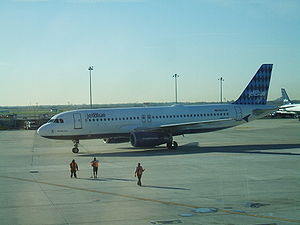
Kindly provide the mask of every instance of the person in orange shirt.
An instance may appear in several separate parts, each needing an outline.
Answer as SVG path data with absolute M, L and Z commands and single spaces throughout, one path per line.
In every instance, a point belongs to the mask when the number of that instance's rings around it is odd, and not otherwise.
M 142 186 L 141 179 L 142 175 L 145 170 L 141 165 L 139 162 L 138 165 L 136 168 L 135 173 L 135 178 L 137 175 L 138 179 L 137 185 Z
M 77 178 L 76 171 L 80 170 L 78 168 L 78 166 L 74 159 L 73 159 L 71 163 L 70 164 L 71 177 L 70 175 L 71 179 L 73 176 L 73 174 L 75 178 Z
M 93 169 L 93 174 L 94 178 L 97 178 L 99 163 L 99 162 L 95 157 L 93 161 L 91 161 L 91 165 Z

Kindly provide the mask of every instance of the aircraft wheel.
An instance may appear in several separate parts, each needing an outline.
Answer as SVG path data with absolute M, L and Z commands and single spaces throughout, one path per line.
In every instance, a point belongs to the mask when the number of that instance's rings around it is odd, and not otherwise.
M 177 149 L 178 145 L 179 144 L 175 141 L 173 141 L 172 147 L 173 149 Z
M 73 154 L 74 153 L 78 153 L 79 151 L 79 149 L 75 147 L 72 149 Z
M 170 150 L 177 149 L 178 145 L 179 144 L 175 141 L 171 141 L 173 142 L 168 142 L 167 144 L 167 148 Z
M 166 146 L 168 150 L 169 148 L 169 150 L 172 149 L 172 142 L 168 142 Z

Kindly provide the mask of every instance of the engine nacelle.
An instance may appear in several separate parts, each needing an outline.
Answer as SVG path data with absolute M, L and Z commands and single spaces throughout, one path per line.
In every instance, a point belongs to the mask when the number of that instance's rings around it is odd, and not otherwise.
M 173 139 L 171 135 L 165 133 L 157 132 L 134 132 L 130 134 L 130 141 L 133 147 L 152 147 L 157 146 L 163 144 L 172 142 Z
M 105 138 L 103 139 L 104 143 L 110 144 L 121 143 L 129 142 L 130 140 L 131 139 L 124 137 L 116 138 L 112 137 L 114 138 Z

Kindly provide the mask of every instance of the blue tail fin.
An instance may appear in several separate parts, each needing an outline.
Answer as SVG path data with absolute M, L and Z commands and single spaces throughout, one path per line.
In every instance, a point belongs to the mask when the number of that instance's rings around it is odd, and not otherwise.
M 281 88 L 282 98 L 283 104 L 292 104 L 292 102 L 289 97 L 285 89 L 283 88 Z
M 273 64 L 263 64 L 256 73 L 246 88 L 240 96 L 233 104 L 266 104 L 267 100 L 268 93 L 271 75 L 272 69 Z

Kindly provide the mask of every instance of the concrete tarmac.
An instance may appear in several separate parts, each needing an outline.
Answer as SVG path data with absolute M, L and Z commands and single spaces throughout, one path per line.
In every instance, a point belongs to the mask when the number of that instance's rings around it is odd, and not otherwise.
M 129 143 L 117 144 L 106 144 L 99 140 L 86 140 L 80 142 L 80 154 L 73 154 L 71 150 L 73 143 L 69 141 L 60 141 L 45 139 L 38 136 L 35 131 L 0 131 L 0 224 L 11 225 L 41 225 L 82 224 L 86 225 L 97 224 L 111 225 L 172 224 L 223 224 L 232 225 L 300 224 L 300 122 L 294 119 L 276 119 L 272 120 L 259 120 L 226 130 L 215 132 L 174 137 L 179 144 L 178 150 L 166 150 L 164 146 L 151 149 L 133 149 Z M 139 161 L 146 170 L 142 179 L 143 187 L 137 186 L 133 171 Z M 99 178 L 91 178 L 92 171 L 90 163 L 94 156 L 100 160 Z M 79 164 L 78 179 L 70 178 L 69 164 L 73 158 Z

